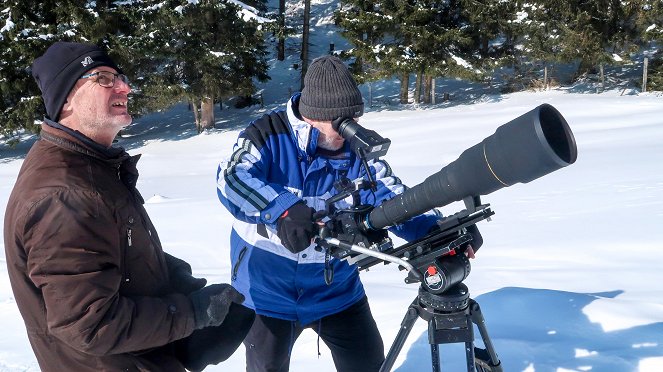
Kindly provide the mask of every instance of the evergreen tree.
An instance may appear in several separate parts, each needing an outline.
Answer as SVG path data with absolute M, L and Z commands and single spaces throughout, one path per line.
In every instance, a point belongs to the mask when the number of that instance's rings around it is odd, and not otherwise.
M 267 79 L 263 35 L 256 17 L 244 19 L 242 9 L 232 2 L 223 0 L 203 0 L 196 2 L 177 0 L 161 1 L 151 0 L 142 2 L 137 6 L 126 9 L 127 17 L 140 26 L 131 37 L 123 41 L 124 52 L 133 56 L 133 73 L 136 77 L 139 89 L 134 94 L 134 110 L 143 113 L 166 108 L 182 100 L 188 100 L 193 111 L 196 127 L 199 132 L 214 127 L 214 103 L 236 95 L 249 96 L 255 91 L 253 78 L 263 81 Z
M 486 68 L 492 68 L 512 62 L 512 57 L 514 52 L 515 32 L 514 22 L 516 18 L 516 2 L 499 0 L 461 0 L 459 4 L 467 21 L 465 26 L 466 32 L 473 39 L 472 47 L 478 55 L 479 63 Z
M 663 45 L 663 2 L 656 0 L 643 0 L 638 2 L 641 16 L 638 20 L 640 34 L 646 47 L 651 43 L 651 49 L 655 50 L 649 61 L 647 89 L 654 90 L 663 91 L 663 52 L 660 47 Z
M 638 4 L 642 1 L 624 2 L 617 0 L 574 0 L 570 1 L 554 0 L 533 0 L 520 5 L 521 17 L 521 33 L 527 54 L 531 58 L 544 61 L 579 62 L 577 75 L 595 71 L 600 63 L 614 63 L 614 54 L 625 58 L 640 45 L 637 28 L 638 20 L 642 13 Z
M 0 15 L 0 52 L 0 133 L 10 135 L 21 129 L 35 131 L 39 129 L 39 123 L 45 114 L 40 92 L 31 75 L 30 68 L 33 60 L 44 52 L 47 47 L 57 40 L 76 41 L 104 45 L 110 48 L 110 54 L 117 58 L 113 50 L 115 35 L 122 32 L 126 23 L 114 15 L 107 1 L 68 0 L 64 1 L 44 0 L 40 2 L 28 2 L 17 0 L 0 0 L 0 8 L 4 9 Z
M 343 6 L 335 15 L 337 24 L 342 28 L 342 35 L 355 47 L 351 50 L 340 54 L 344 58 L 353 58 L 350 68 L 359 84 L 377 80 L 391 75 L 391 69 L 386 58 L 388 54 L 388 47 L 385 43 L 387 35 L 394 29 L 394 24 L 382 10 L 381 1 L 367 1 L 353 0 L 343 2 Z
M 394 40 L 399 52 L 390 54 L 396 58 L 391 63 L 400 70 L 402 76 L 407 72 L 418 73 L 414 97 L 416 102 L 420 102 L 420 95 L 423 94 L 425 103 L 430 100 L 430 83 L 433 77 L 457 77 L 475 79 L 481 75 L 477 56 L 473 47 L 473 41 L 467 26 L 469 21 L 462 10 L 460 0 L 391 0 L 386 8 L 395 23 Z
M 11 134 L 22 128 L 37 130 L 36 121 L 41 119 L 44 113 L 39 91 L 30 74 L 30 67 L 33 60 L 55 41 L 60 40 L 86 42 L 104 46 L 131 80 L 134 93 L 130 98 L 130 111 L 141 114 L 168 107 L 184 99 L 194 102 L 196 122 L 199 131 L 214 125 L 213 102 L 235 95 L 250 95 L 254 92 L 253 78 L 264 80 L 268 78 L 264 47 L 260 25 L 255 18 L 242 18 L 247 13 L 232 2 L 221 0 L 202 0 L 196 3 L 183 0 L 129 2 L 74 0 L 59 1 L 45 0 L 38 4 L 16 0 L 0 0 L 1 7 L 0 20 L 3 24 L 0 34 L 0 88 L 2 95 L 0 106 L 2 133 Z

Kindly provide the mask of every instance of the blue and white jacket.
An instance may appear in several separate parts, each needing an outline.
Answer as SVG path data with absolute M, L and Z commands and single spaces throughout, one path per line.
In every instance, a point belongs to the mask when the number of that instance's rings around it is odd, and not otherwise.
M 324 210 L 324 201 L 335 194 L 334 182 L 343 177 L 353 180 L 365 177 L 365 170 L 353 152 L 346 148 L 341 157 L 328 158 L 317 149 L 318 130 L 299 118 L 298 109 L 299 95 L 295 95 L 289 101 L 285 110 L 272 111 L 253 122 L 240 134 L 230 159 L 221 163 L 217 171 L 217 189 L 219 199 L 236 218 L 231 235 L 232 285 L 246 297 L 244 304 L 262 315 L 298 322 L 305 325 L 347 308 L 365 296 L 356 267 L 343 260 L 331 259 L 335 277 L 329 286 L 324 279 L 324 252 L 317 252 L 313 244 L 298 254 L 291 253 L 281 243 L 276 234 L 276 221 L 289 207 L 302 199 L 315 210 Z M 384 160 L 369 161 L 369 166 L 378 184 L 376 192 L 361 192 L 361 203 L 376 205 L 404 191 L 404 186 Z M 389 230 L 406 240 L 412 240 L 424 235 L 440 217 L 432 213 L 416 217 Z

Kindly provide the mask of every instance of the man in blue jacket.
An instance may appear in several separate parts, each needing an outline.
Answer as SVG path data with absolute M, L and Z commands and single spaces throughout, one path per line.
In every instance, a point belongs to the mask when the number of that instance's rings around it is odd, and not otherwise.
M 312 61 L 304 80 L 305 88 L 289 100 L 285 108 L 265 115 L 253 122 L 240 134 L 231 159 L 220 164 L 217 173 L 218 197 L 236 219 L 231 236 L 232 285 L 247 298 L 243 304 L 256 310 L 257 317 L 245 341 L 248 371 L 288 371 L 292 346 L 304 328 L 312 328 L 330 349 L 337 371 L 377 372 L 384 360 L 384 346 L 372 314 L 356 267 L 343 260 L 332 259 L 334 278 L 331 284 L 326 284 L 324 278 L 325 254 L 315 250 L 313 212 L 325 208 L 324 201 L 336 193 L 333 187 L 334 182 L 345 176 L 351 180 L 366 178 L 366 171 L 344 140 L 332 127 L 331 121 L 340 117 L 357 118 L 363 114 L 364 105 L 360 91 L 347 68 L 337 57 L 323 56 Z M 404 191 L 404 186 L 383 159 L 368 163 L 377 185 L 376 192 L 362 194 L 362 203 L 376 205 Z M 431 212 L 414 218 L 390 230 L 407 241 L 424 235 L 436 224 L 438 217 Z

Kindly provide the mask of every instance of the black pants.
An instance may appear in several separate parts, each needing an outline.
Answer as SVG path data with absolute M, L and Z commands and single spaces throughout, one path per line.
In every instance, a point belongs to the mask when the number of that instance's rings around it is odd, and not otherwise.
M 344 311 L 323 318 L 319 321 L 302 327 L 297 323 L 265 316 L 257 315 L 252 327 L 244 341 L 246 348 L 247 372 L 288 372 L 290 363 L 290 351 L 295 341 L 305 328 L 309 328 L 314 330 L 330 349 L 337 372 L 367 372 L 378 371 L 384 360 L 384 346 L 366 297 Z

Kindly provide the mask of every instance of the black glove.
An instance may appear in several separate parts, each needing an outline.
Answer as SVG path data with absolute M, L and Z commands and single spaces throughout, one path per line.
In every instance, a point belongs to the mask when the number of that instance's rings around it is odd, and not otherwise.
M 298 202 L 290 207 L 277 221 L 277 235 L 280 239 L 282 243 L 287 249 L 293 253 L 299 253 L 309 246 L 314 235 L 313 209 L 309 207 L 303 202 Z
M 187 295 L 194 291 L 202 288 L 206 285 L 207 280 L 203 278 L 196 278 L 192 276 L 192 271 L 190 265 L 185 261 L 166 253 L 165 254 L 165 258 L 169 273 L 171 289 L 176 292 Z
M 188 297 L 192 302 L 194 311 L 195 328 L 200 329 L 211 326 L 217 326 L 221 324 L 226 316 L 232 303 L 241 304 L 244 300 L 244 296 L 235 289 L 230 284 L 213 284 L 189 294 Z
M 193 292 L 202 288 L 206 286 L 207 280 L 204 278 L 197 278 L 193 276 L 189 273 L 183 270 L 179 270 L 171 274 L 170 280 L 171 288 L 178 293 L 187 295 Z

